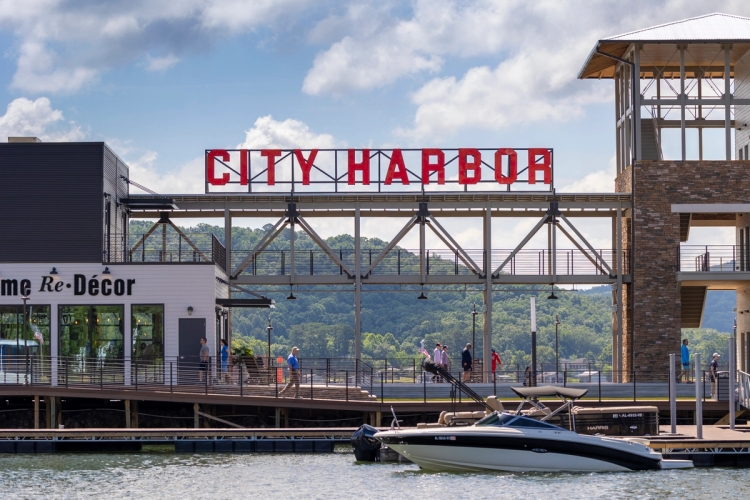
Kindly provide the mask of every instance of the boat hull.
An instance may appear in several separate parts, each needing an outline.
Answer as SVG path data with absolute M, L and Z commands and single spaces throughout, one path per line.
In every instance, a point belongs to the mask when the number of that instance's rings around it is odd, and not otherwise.
M 536 472 L 567 471 L 596 472 L 646 470 L 660 469 L 661 455 L 648 449 L 642 445 L 625 441 L 613 442 L 590 436 L 582 436 L 564 431 L 560 432 L 536 431 L 533 436 L 510 433 L 473 434 L 462 432 L 447 433 L 390 431 L 374 436 L 386 445 L 426 470 L 459 472 L 482 470 L 517 472 L 523 471 Z

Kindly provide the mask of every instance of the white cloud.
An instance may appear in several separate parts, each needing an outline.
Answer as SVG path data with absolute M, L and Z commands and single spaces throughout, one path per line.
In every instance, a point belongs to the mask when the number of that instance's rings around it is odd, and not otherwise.
M 237 146 L 237 148 L 253 149 L 274 148 L 282 149 L 301 148 L 317 148 L 322 149 L 333 148 L 342 145 L 329 134 L 317 134 L 311 131 L 305 123 L 290 118 L 280 122 L 273 119 L 270 114 L 256 119 L 253 127 L 245 132 L 246 136 L 244 141 Z
M 96 3 L 59 0 L 30 0 L 26 1 L 0 0 L 0 29 L 14 34 L 17 40 L 17 70 L 12 80 L 12 87 L 27 93 L 74 92 L 96 81 L 99 76 L 110 68 L 130 64 L 147 57 L 147 71 L 161 71 L 173 66 L 184 54 L 206 50 L 223 38 L 239 33 L 261 29 L 273 29 L 283 26 L 279 21 L 286 17 L 298 18 L 309 7 L 318 4 L 309 0 L 257 0 L 250 2 L 239 0 L 181 0 L 177 2 L 154 2 L 138 0 L 112 0 Z M 167 56 L 150 58 L 151 52 Z
M 149 55 L 146 59 L 147 59 L 147 65 L 146 67 L 148 71 L 164 71 L 170 68 L 179 62 L 181 60 L 179 58 L 173 55 L 170 55 L 162 57 L 153 57 Z
M 7 137 L 22 136 L 34 136 L 48 142 L 62 142 L 82 140 L 87 135 L 73 122 L 67 122 L 67 127 L 62 125 L 65 124 L 63 115 L 60 110 L 53 109 L 49 99 L 45 97 L 41 97 L 33 101 L 26 98 L 18 98 L 9 103 L 5 114 L 0 117 L 0 140 L 7 140 Z
M 557 190 L 558 193 L 591 193 L 614 192 L 615 188 L 616 170 L 616 156 L 610 158 L 608 168 L 592 172 L 579 179 L 567 183 Z
M 165 173 L 160 173 L 156 165 L 158 154 L 152 151 L 147 151 L 139 159 L 128 161 L 130 179 L 160 194 L 204 193 L 204 167 L 202 156 L 186 163 L 173 171 Z M 131 186 L 131 191 L 140 192 L 138 188 Z
M 369 3 L 358 2 L 343 15 L 329 16 L 311 31 L 312 42 L 330 41 L 336 31 L 341 33 L 329 47 L 318 54 L 303 84 L 303 91 L 315 95 L 336 95 L 386 86 L 404 77 L 417 78 L 469 63 L 472 67 L 456 73 L 436 76 L 411 95 L 417 108 L 411 129 L 397 129 L 398 134 L 419 140 L 448 135 L 460 129 L 473 128 L 494 129 L 536 122 L 565 121 L 581 115 L 587 104 L 611 100 L 611 83 L 576 81 L 577 73 L 597 39 L 664 22 L 720 11 L 750 16 L 750 4 L 733 0 L 718 0 L 710 5 L 684 0 L 606 0 L 585 4 L 572 0 L 540 0 L 533 2 L 518 0 L 415 0 L 406 13 L 401 4 L 368 7 Z M 477 66 L 472 59 L 480 56 L 483 64 Z

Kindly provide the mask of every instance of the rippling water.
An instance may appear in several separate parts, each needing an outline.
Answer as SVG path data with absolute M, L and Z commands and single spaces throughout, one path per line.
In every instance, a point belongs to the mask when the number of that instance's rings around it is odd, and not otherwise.
M 340 447 L 335 454 L 212 454 L 190 455 L 161 451 L 133 454 L 77 454 L 0 456 L 0 498 L 153 498 L 166 499 L 204 498 L 217 499 L 267 497 L 303 499 L 387 498 L 391 500 L 405 498 L 445 500 L 455 498 L 529 499 L 544 498 L 564 499 L 671 498 L 739 498 L 750 493 L 750 469 L 734 469 L 726 468 L 593 474 L 551 473 L 516 474 L 502 473 L 463 474 L 423 473 L 414 465 L 380 464 L 357 464 L 347 447 Z

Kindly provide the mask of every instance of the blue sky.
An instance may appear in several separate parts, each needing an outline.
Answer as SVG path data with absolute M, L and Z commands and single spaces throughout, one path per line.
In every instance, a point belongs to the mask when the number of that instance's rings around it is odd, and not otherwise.
M 27 0 L 22 3 L 0 0 L 0 43 L 5 48 L 0 63 L 0 101 L 9 106 L 0 120 L 0 137 L 35 134 L 45 140 L 106 140 L 132 166 L 131 178 L 159 192 L 202 192 L 203 149 L 244 146 L 314 147 L 329 143 L 337 146 L 554 147 L 557 188 L 578 191 L 613 191 L 614 85 L 611 81 L 579 81 L 574 78 L 598 38 L 716 11 L 750 16 L 749 2 L 721 0 L 710 3 L 685 0 L 632 1 L 506 0 L 337 1 L 333 0 L 183 0 L 175 2 L 136 0 L 89 1 Z M 348 229 L 333 225 L 321 230 L 327 235 Z M 371 225 L 372 235 L 387 236 Z M 526 225 L 511 230 L 520 234 Z

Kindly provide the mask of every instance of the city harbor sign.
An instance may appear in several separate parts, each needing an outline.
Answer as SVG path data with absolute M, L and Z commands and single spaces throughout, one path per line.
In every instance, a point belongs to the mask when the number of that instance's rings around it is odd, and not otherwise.
M 553 187 L 553 150 L 549 148 L 501 148 L 489 149 L 467 148 L 448 149 L 442 148 L 417 149 L 213 149 L 205 151 L 205 193 L 251 192 L 268 193 L 311 192 L 388 192 L 431 191 L 507 191 L 516 190 L 551 191 Z
M 29 296 L 32 292 L 37 293 L 59 293 L 71 289 L 75 296 L 87 295 L 92 296 L 112 296 L 131 296 L 136 279 L 112 279 L 95 275 L 88 277 L 82 274 L 74 274 L 72 283 L 61 280 L 49 275 L 42 276 L 38 290 L 32 285 L 32 281 L 28 279 L 0 279 L 0 296 Z

